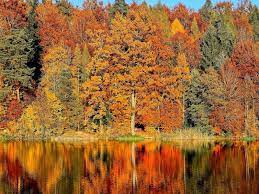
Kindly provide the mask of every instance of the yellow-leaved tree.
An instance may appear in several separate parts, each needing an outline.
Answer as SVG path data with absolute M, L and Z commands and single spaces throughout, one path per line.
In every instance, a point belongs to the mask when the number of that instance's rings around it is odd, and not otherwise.
M 177 80 L 176 84 L 177 84 L 176 86 L 178 89 L 180 95 L 178 96 L 179 104 L 181 104 L 182 110 L 182 127 L 184 126 L 185 114 L 185 91 L 187 90 L 188 84 L 191 78 L 190 70 L 189 65 L 187 61 L 186 57 L 184 53 L 179 53 L 176 60 L 177 62 L 175 69 L 174 67 L 175 72 L 178 76 L 180 79 Z
M 66 123 L 65 124 L 64 112 L 65 108 L 61 102 L 54 93 L 46 88 L 38 95 L 38 96 L 36 101 L 29 105 L 25 109 L 20 119 L 19 118 L 19 123 L 22 129 L 19 131 L 23 134 L 29 134 L 40 135 L 43 137 L 62 133 L 65 127 Z
M 83 93 L 80 95 L 83 99 L 85 106 L 84 114 L 85 118 L 85 124 L 89 128 L 91 128 L 96 131 L 99 130 L 103 131 L 104 125 L 108 125 L 110 119 L 109 106 L 109 93 L 110 77 L 108 73 L 108 68 L 109 64 L 107 60 L 107 53 L 105 49 L 107 35 L 101 31 L 95 32 L 95 37 L 90 44 L 95 48 L 94 54 L 93 52 L 93 57 L 86 67 L 87 69 L 87 79 L 82 85 Z
M 176 18 L 171 25 L 171 33 L 173 37 L 176 33 L 185 33 L 185 31 L 184 27 L 178 19 Z

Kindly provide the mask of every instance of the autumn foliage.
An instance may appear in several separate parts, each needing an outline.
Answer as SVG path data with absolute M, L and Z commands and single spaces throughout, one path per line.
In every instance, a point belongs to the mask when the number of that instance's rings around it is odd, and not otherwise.
M 71 129 L 92 132 L 107 132 L 117 130 L 118 133 L 135 133 L 135 126 L 140 125 L 148 130 L 169 132 L 188 127 L 200 128 L 205 133 L 213 134 L 254 135 L 258 134 L 258 93 L 256 93 L 258 78 L 258 31 L 256 27 L 258 16 L 258 9 L 255 4 L 245 8 L 241 6 L 234 8 L 230 2 L 222 2 L 214 5 L 208 0 L 199 11 L 190 10 L 184 4 L 179 4 L 171 9 L 159 3 L 155 6 L 133 3 L 129 5 L 123 0 L 108 5 L 96 0 L 86 0 L 81 8 L 74 7 L 67 1 L 36 1 L 0 0 L 0 121 L 4 123 L 15 123 L 21 133 L 35 133 L 45 135 L 55 135 Z

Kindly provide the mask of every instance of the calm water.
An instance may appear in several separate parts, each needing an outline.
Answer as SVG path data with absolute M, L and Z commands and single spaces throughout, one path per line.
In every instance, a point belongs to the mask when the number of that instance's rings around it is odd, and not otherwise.
M 236 194 L 240 193 L 255 194 L 259 193 L 259 142 L 247 144 L 238 142 L 234 143 L 228 143 L 224 142 L 216 143 L 186 142 L 164 143 L 155 142 L 135 143 L 125 143 L 100 141 L 96 142 L 81 144 L 57 143 L 45 142 L 18 142 L 0 143 L 0 194 L 5 193 L 30 193 L 71 194 L 84 193 L 88 194 L 95 193 L 113 193 L 117 194 L 130 193 L 201 193 Z

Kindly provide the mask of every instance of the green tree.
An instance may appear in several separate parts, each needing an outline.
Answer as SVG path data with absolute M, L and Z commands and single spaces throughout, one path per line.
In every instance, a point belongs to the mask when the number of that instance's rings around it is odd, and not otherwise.
M 72 14 L 73 7 L 69 1 L 65 0 L 56 0 L 56 4 L 59 10 L 63 15 L 67 16 L 71 16 Z
M 0 40 L 0 62 L 3 66 L 3 71 L 2 69 L 3 74 L 5 87 L 9 87 L 12 90 L 16 90 L 16 96 L 18 101 L 20 101 L 20 89 L 23 87 L 30 87 L 34 69 L 27 66 L 33 49 L 32 46 L 32 40 L 27 36 L 26 30 L 22 29 L 17 29 L 10 32 L 11 33 L 4 34 Z
M 196 69 L 194 69 L 191 74 L 192 78 L 188 89 L 186 92 L 185 103 L 186 101 L 186 114 L 185 114 L 187 124 L 191 127 L 196 127 L 201 129 L 205 132 L 208 132 L 210 128 L 209 120 L 209 116 L 210 106 L 206 99 L 205 95 L 207 90 L 207 89 L 202 80 L 202 74 Z
M 206 0 L 205 4 L 203 5 L 199 12 L 200 12 L 202 18 L 205 22 L 209 22 L 211 20 L 213 9 L 213 5 L 211 1 L 212 0 Z
M 255 6 L 254 6 L 249 16 L 249 21 L 251 25 L 252 23 L 254 33 L 254 37 L 255 41 L 258 41 L 259 39 L 259 9 Z
M 38 82 L 41 75 L 41 66 L 42 68 L 41 59 L 42 48 L 40 45 L 40 37 L 38 33 L 39 32 L 38 23 L 36 18 L 37 16 L 36 9 L 38 5 L 38 0 L 32 0 L 29 2 L 30 6 L 30 10 L 28 14 L 28 25 L 26 31 L 26 32 L 28 36 L 30 40 L 31 38 L 32 50 L 30 58 L 30 59 L 28 62 L 28 66 L 35 69 L 34 73 L 33 78 L 36 82 Z
M 126 16 L 128 12 L 128 6 L 125 1 L 126 0 L 115 0 L 115 2 L 112 7 L 111 7 L 109 11 L 111 18 L 115 18 L 113 17 L 117 14 L 116 13 L 122 14 L 120 15 Z
M 201 66 L 203 69 L 207 69 L 209 67 L 214 67 L 215 69 L 219 69 L 220 67 L 231 54 L 235 42 L 235 38 L 233 33 L 229 30 L 228 26 L 221 20 L 216 20 L 210 27 L 204 37 L 201 43 L 201 49 L 202 55 Z
M 64 116 L 66 119 L 68 127 L 69 126 L 73 128 L 79 127 L 78 126 L 79 119 L 78 121 L 78 119 L 80 114 L 82 114 L 82 109 L 80 105 L 76 99 L 76 97 L 73 92 L 73 88 L 71 80 L 72 76 L 70 71 L 68 70 L 70 69 L 63 69 L 60 74 L 58 79 L 57 86 L 57 91 L 56 91 L 58 99 L 60 99 L 60 100 L 65 108 L 64 111 Z

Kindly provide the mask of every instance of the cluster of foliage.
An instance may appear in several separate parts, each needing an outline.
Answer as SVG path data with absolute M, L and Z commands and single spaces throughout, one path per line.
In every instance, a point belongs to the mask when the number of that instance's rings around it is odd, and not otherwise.
M 198 12 L 191 10 L 180 4 L 171 9 L 160 3 L 151 7 L 144 3 L 127 5 L 124 0 L 116 0 L 114 4 L 105 5 L 97 0 L 86 0 L 81 8 L 75 8 L 66 0 L 55 1 L 45 0 L 40 3 L 36 0 L 23 1 L 19 0 L 0 0 L 0 127 L 8 128 L 16 132 L 44 135 L 56 135 L 70 129 L 77 130 L 88 130 L 96 132 L 115 129 L 126 132 L 130 130 L 134 134 L 136 124 L 159 131 L 170 131 L 185 127 L 197 127 L 208 133 L 215 134 L 253 135 L 257 133 L 258 103 L 258 95 L 256 86 L 258 76 L 259 20 L 259 9 L 248 0 L 242 0 L 236 8 L 229 2 L 224 2 L 214 5 L 208 0 Z

